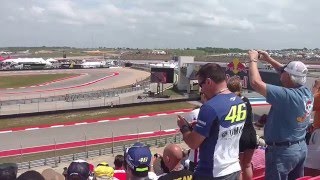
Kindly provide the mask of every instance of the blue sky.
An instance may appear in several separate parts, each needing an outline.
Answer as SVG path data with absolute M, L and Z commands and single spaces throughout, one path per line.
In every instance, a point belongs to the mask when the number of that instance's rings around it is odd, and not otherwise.
M 50 46 L 97 47 L 101 46 L 110 47 L 155 48 L 189 48 L 210 46 L 223 47 L 276 49 L 293 47 L 300 48 L 314 48 L 319 46 L 317 35 L 320 29 L 320 23 L 317 19 L 320 13 L 317 9 L 320 5 L 320 1 L 312 0 L 249 0 L 243 1 L 235 0 L 140 0 L 32 0 L 10 0 L 1 2 L 0 13 L 0 22 L 2 26 L 0 30 L 1 38 L 0 47 L 13 46 Z

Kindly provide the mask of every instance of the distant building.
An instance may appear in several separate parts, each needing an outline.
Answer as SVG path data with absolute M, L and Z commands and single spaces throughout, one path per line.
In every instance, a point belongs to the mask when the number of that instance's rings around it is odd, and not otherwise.
M 39 50 L 41 51 L 36 51 L 35 54 L 49 54 L 53 53 L 53 51 L 47 50 Z
M 162 55 L 166 55 L 167 53 L 165 51 L 161 50 L 154 50 L 153 49 L 152 54 Z

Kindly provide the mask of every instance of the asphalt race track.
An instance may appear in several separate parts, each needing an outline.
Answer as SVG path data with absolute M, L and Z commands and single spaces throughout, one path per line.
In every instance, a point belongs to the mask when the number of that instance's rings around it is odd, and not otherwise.
M 53 70 L 31 71 L 8 71 L 0 72 L 0 76 L 17 75 L 40 74 L 72 73 L 76 74 L 80 74 L 80 76 L 69 78 L 59 81 L 49 83 L 41 85 L 37 85 L 33 87 L 23 87 L 12 89 L 9 88 L 5 89 L 0 89 L 0 94 L 1 100 L 33 98 L 53 96 L 56 95 L 64 95 L 70 93 L 85 92 L 106 89 L 114 88 L 126 85 L 130 85 L 146 78 L 151 74 L 148 72 L 127 68 L 102 68 L 100 69 L 65 69 Z

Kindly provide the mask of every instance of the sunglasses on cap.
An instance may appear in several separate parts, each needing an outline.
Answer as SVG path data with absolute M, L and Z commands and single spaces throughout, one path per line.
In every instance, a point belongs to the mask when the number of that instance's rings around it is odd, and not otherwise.
M 284 70 L 288 65 L 291 61 L 285 65 L 281 67 L 279 71 L 281 74 L 285 72 L 285 70 Z
M 110 165 L 107 163 L 100 163 L 96 166 L 104 166 L 108 167 Z
M 284 69 L 288 66 L 286 65 L 280 68 L 280 72 L 281 74 L 285 72 L 285 70 Z

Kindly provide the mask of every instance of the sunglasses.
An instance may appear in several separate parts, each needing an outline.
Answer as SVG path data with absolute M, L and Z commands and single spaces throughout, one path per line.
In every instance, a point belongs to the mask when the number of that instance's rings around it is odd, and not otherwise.
M 201 89 L 202 87 L 202 86 L 206 81 L 207 78 L 204 79 L 204 80 L 199 83 L 198 84 Z

